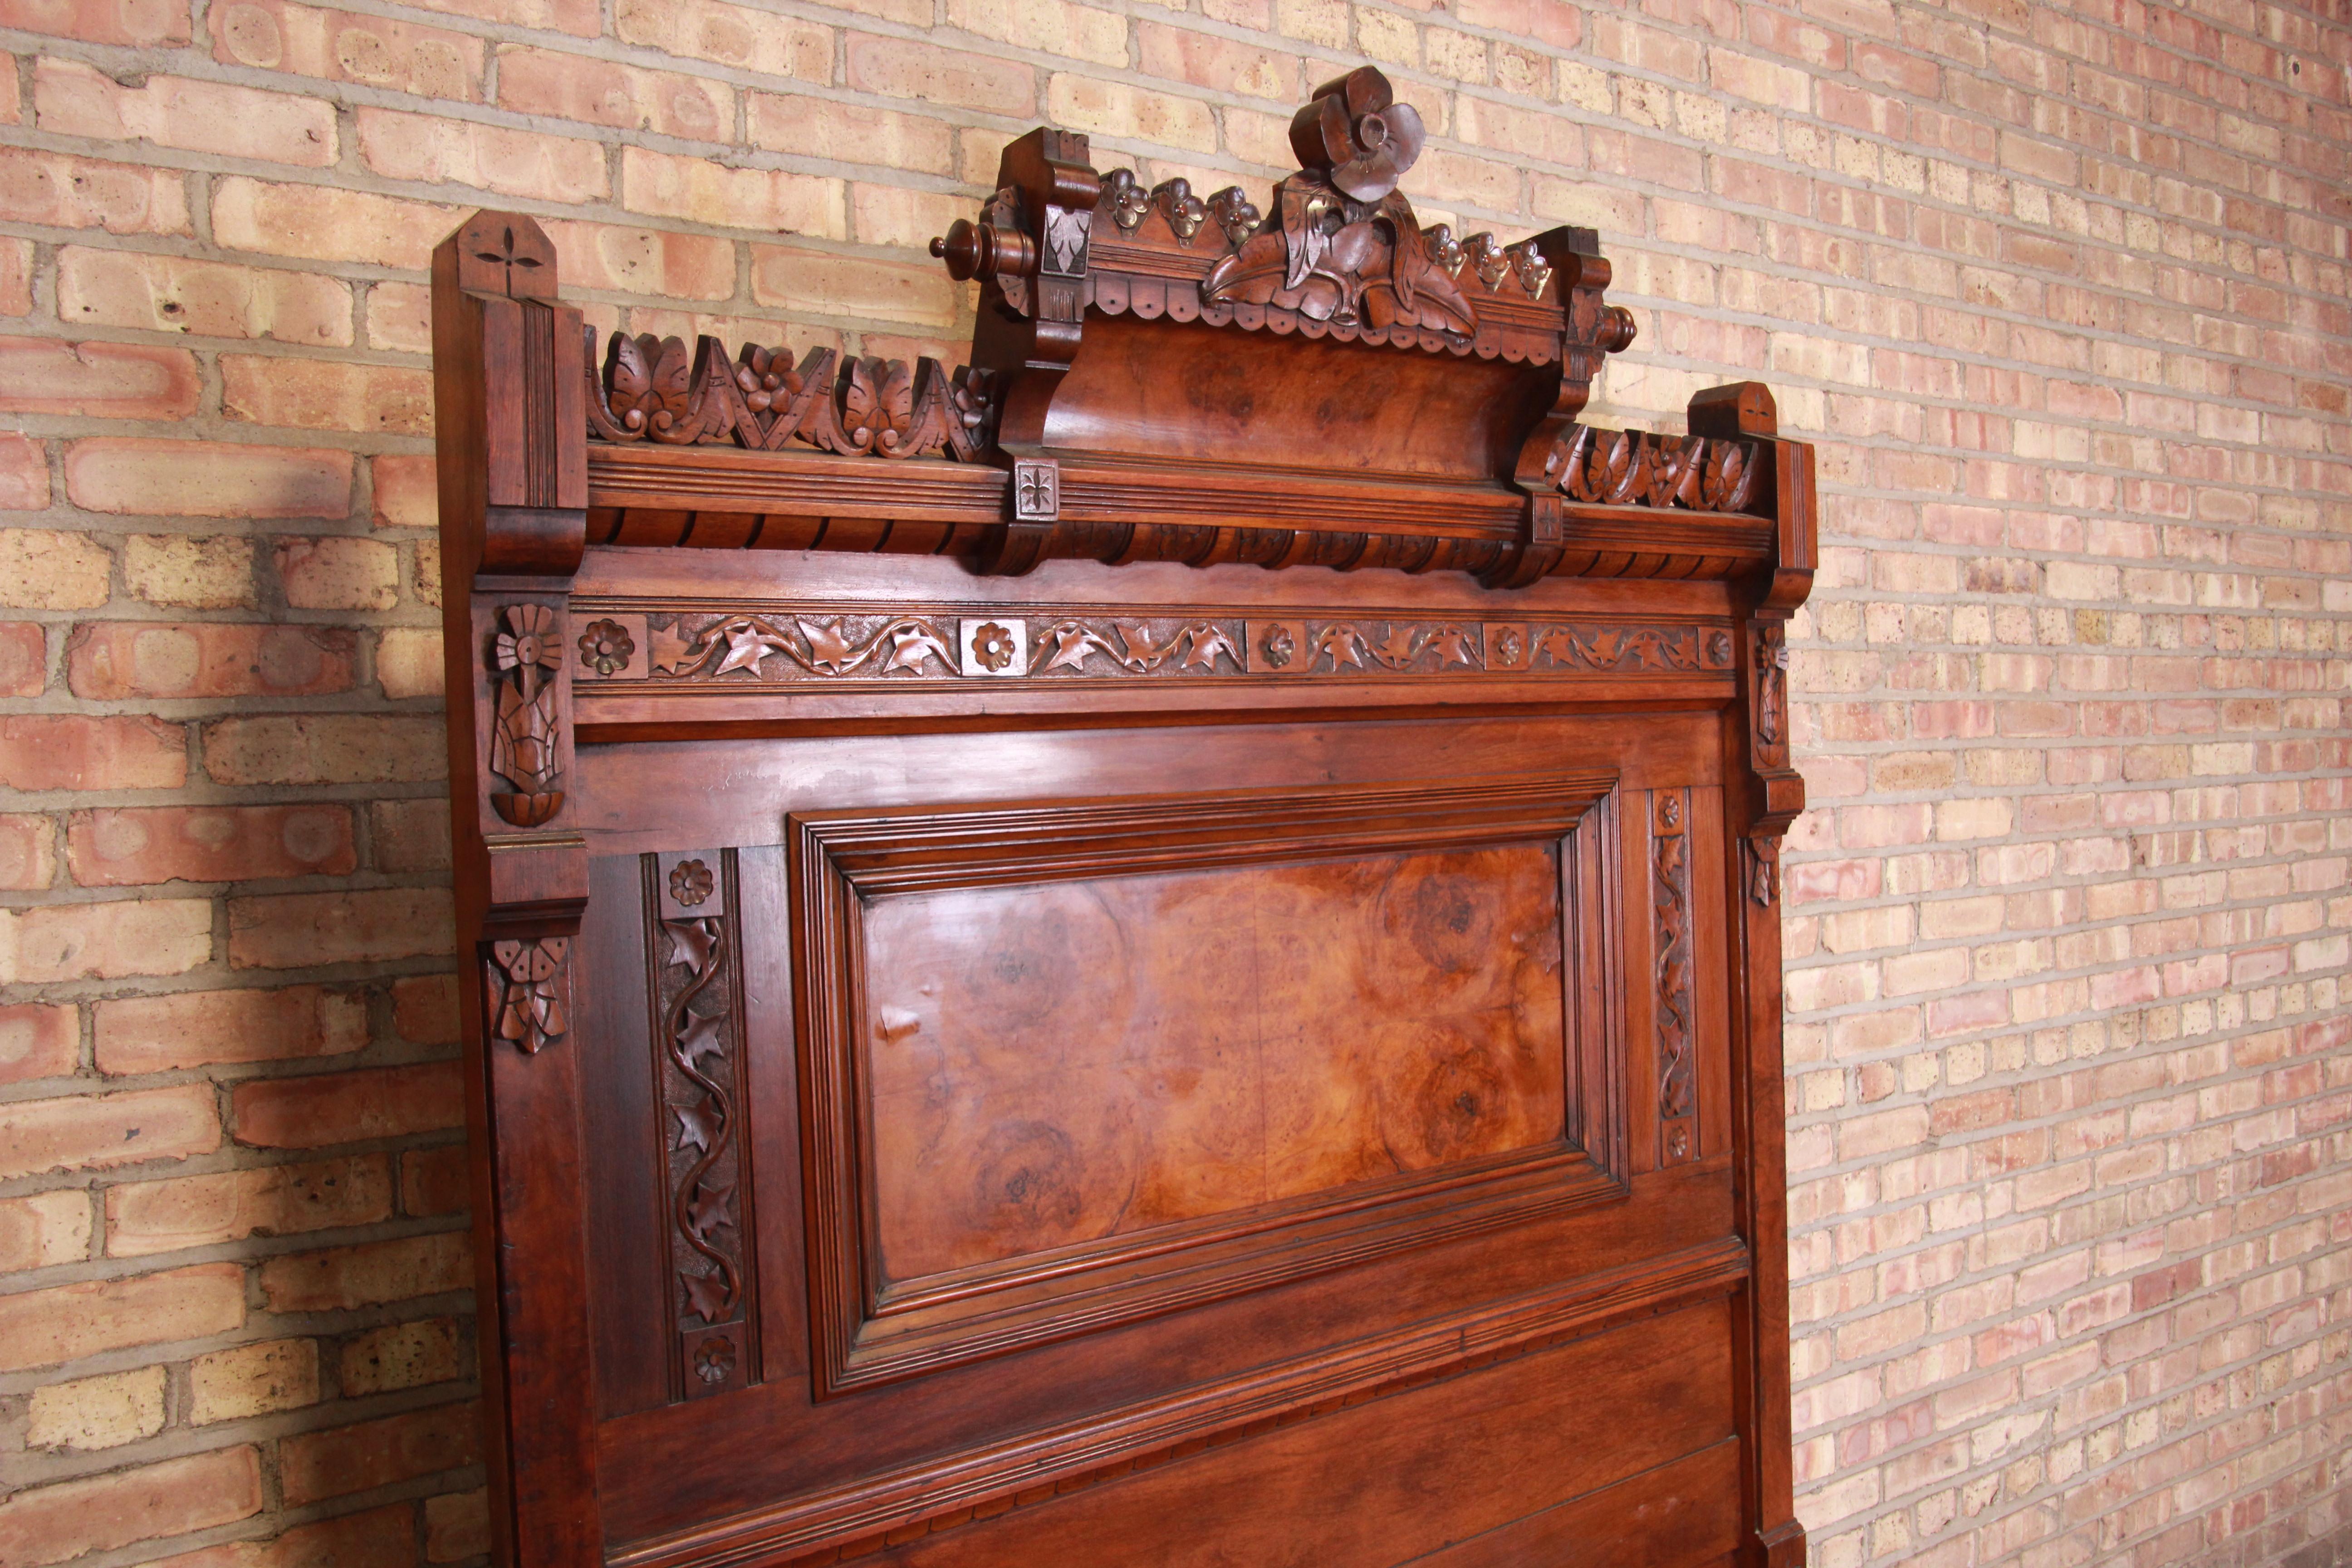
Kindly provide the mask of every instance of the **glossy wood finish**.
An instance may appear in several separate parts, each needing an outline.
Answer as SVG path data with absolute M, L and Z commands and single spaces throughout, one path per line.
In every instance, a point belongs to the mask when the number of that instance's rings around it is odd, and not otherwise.
M 1041 130 L 1007 148 L 999 191 L 938 247 L 985 302 L 968 367 L 636 339 L 593 346 L 559 295 L 556 255 L 528 218 L 478 214 L 437 256 L 436 304 L 453 788 L 474 1133 L 493 1528 L 500 1561 L 538 1565 L 1034 1564 L 1799 1564 L 1804 1544 L 1790 1511 L 1777 843 L 1803 800 L 1789 755 L 1783 626 L 1812 572 L 1811 452 L 1777 436 L 1769 395 L 1750 383 L 1698 395 L 1688 437 L 1595 430 L 1580 415 L 1601 358 L 1631 339 L 1593 234 L 1564 229 L 1511 248 L 1419 223 L 1400 188 L 1421 132 L 1374 71 L 1324 86 L 1293 128 L 1300 171 L 1260 197 L 1096 171 L 1082 137 Z

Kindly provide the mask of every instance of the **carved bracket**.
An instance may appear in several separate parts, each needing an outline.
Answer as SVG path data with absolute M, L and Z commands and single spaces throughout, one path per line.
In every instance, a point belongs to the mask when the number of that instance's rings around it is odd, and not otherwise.
M 1779 896 L 1780 838 L 1803 806 L 1803 780 L 1790 765 L 1787 677 L 1789 660 L 1784 620 L 1758 619 L 1750 624 L 1748 657 L 1750 768 L 1757 777 L 1760 805 L 1749 835 L 1748 895 L 1759 907 L 1769 908 Z
M 488 666 L 497 682 L 490 735 L 489 770 L 512 787 L 491 795 L 491 804 L 500 817 L 518 827 L 534 827 L 560 814 L 566 795 L 559 786 L 562 777 L 557 675 L 563 664 L 562 616 L 558 610 L 541 604 L 525 603 L 505 605 L 488 656 Z
M 1747 511 L 1757 494 L 1759 464 L 1755 443 L 1695 436 L 1679 437 L 1576 426 L 1556 451 L 1551 464 L 1559 491 L 1575 500 L 1595 504 L 1675 507 L 1709 512 Z
M 529 941 L 503 941 L 491 943 L 488 968 L 492 1002 L 492 1037 L 512 1044 L 525 1055 L 533 1055 L 569 1032 L 570 940 L 560 936 Z

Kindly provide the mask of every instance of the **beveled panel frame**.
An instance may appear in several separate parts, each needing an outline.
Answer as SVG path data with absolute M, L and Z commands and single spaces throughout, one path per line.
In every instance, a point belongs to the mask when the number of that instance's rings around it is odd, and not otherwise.
M 820 1400 L 1177 1310 L 1388 1255 L 1629 1195 L 1627 1094 L 1621 956 L 1613 941 L 1622 905 L 1614 773 L 1500 777 L 1467 785 L 1378 785 L 1008 802 L 976 807 L 796 812 L 786 819 L 801 1079 L 814 1392 Z M 1554 1142 L 891 1284 L 882 1277 L 871 1160 L 874 1134 L 856 1022 L 866 1012 L 862 918 L 866 900 L 894 894 L 1533 844 L 1555 847 L 1559 878 L 1564 1119 Z

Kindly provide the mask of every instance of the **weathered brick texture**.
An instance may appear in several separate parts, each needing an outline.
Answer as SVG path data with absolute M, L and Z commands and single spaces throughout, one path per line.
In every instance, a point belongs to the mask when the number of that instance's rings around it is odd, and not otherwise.
M 2324 1564 L 2352 1531 L 2352 27 L 2340 5 L 2244 0 L 0 0 L 0 1563 L 239 1568 L 466 1563 L 486 1552 L 446 880 L 425 259 L 462 211 L 493 200 L 539 215 L 592 321 L 882 353 L 953 354 L 971 309 L 919 246 L 983 193 L 1004 140 L 1042 119 L 1093 133 L 1099 160 L 1206 188 L 1283 173 L 1289 107 L 1346 64 L 1380 60 L 1433 132 L 1409 188 L 1426 215 L 1509 239 L 1559 221 L 1598 226 L 1643 335 L 1601 378 L 1600 422 L 1663 424 L 1699 385 L 1760 375 L 1822 458 L 1824 570 L 1792 637 L 1799 751 L 1814 802 L 1789 852 L 1791 1203 L 1800 1506 L 1822 1565 Z

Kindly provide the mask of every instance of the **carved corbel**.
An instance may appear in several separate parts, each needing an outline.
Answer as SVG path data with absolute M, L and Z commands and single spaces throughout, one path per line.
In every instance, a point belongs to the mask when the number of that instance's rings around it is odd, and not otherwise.
M 931 247 L 956 279 L 981 279 L 983 286 L 973 345 L 972 365 L 997 377 L 996 436 L 1001 462 L 1009 467 L 1040 458 L 1054 395 L 1076 354 L 1082 333 L 1095 208 L 1103 190 L 1084 135 L 1041 127 L 1006 146 L 1001 157 L 997 195 L 985 207 L 979 224 L 961 221 Z M 1022 574 L 1035 566 L 1055 521 L 1024 513 L 1018 482 L 1009 489 L 1006 522 L 981 566 L 992 574 Z
M 1768 484 L 1775 488 L 1776 553 L 1743 638 L 1742 676 L 1747 706 L 1751 789 L 1745 880 L 1751 901 L 1768 910 L 1779 900 L 1781 838 L 1805 805 L 1804 781 L 1790 764 L 1786 626 L 1790 615 L 1809 591 L 1813 570 L 1811 448 L 1778 439 L 1776 405 L 1767 386 L 1748 381 L 1705 390 L 1692 395 L 1686 414 L 1692 438 L 1716 442 L 1752 440 L 1759 457 L 1757 468 L 1742 477 L 1741 497 Z
M 1553 405 L 1521 445 L 1513 481 L 1529 496 L 1525 531 L 1509 554 L 1481 579 L 1486 587 L 1517 588 L 1534 584 L 1559 565 L 1565 550 L 1559 492 L 1574 457 L 1570 447 L 1579 429 L 1577 420 L 1590 398 L 1591 384 L 1606 355 L 1630 346 L 1636 333 L 1632 313 L 1601 302 L 1612 276 L 1611 265 L 1599 253 L 1598 233 L 1590 229 L 1558 228 L 1535 237 L 1515 249 L 1533 258 L 1557 285 L 1567 320 Z

